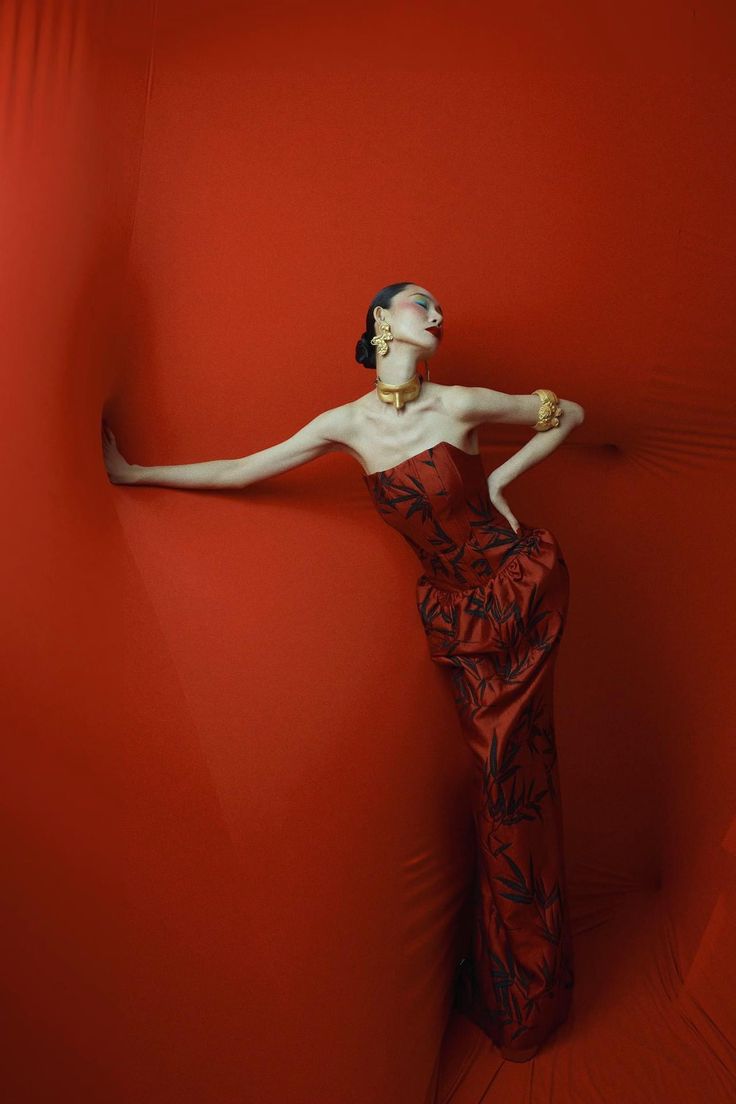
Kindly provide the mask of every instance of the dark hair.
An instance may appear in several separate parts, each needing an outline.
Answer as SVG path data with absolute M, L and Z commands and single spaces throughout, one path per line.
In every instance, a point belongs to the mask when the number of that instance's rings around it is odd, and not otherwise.
M 356 345 L 355 357 L 357 362 L 371 369 L 376 369 L 376 347 L 370 343 L 375 334 L 375 320 L 373 314 L 374 309 L 379 306 L 390 308 L 393 297 L 404 288 L 413 284 L 410 280 L 388 285 L 381 289 L 374 297 L 368 309 L 366 319 L 366 329 Z

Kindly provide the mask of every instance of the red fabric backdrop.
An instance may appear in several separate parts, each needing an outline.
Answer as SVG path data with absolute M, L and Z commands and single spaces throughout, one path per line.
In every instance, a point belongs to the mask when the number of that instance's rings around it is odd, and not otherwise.
M 12 999 L 4 1083 L 10 1101 L 399 1104 L 733 1100 L 736 1096 L 734 682 L 734 151 L 734 9 L 729 3 L 507 4 L 468 2 L 365 6 L 124 0 L 6 3 L 1 7 L 3 444 L 3 674 L 6 933 L 3 970 Z M 467 791 L 471 768 L 447 685 L 431 662 L 414 604 L 415 558 L 376 516 L 354 460 L 335 454 L 236 494 L 111 486 L 102 463 L 99 424 L 103 410 L 128 460 L 149 465 L 245 455 L 283 439 L 322 410 L 362 394 L 373 380 L 352 358 L 370 298 L 381 285 L 406 278 L 431 288 L 444 304 L 447 332 L 431 378 L 523 393 L 545 385 L 585 406 L 586 423 L 551 457 L 508 489 L 516 515 L 556 533 L 571 567 L 571 615 L 558 666 L 557 723 L 577 961 L 574 1015 L 534 1063 L 513 1066 L 448 1006 L 458 927 L 472 876 Z M 525 431 L 486 427 L 481 436 L 488 471 L 528 438 Z

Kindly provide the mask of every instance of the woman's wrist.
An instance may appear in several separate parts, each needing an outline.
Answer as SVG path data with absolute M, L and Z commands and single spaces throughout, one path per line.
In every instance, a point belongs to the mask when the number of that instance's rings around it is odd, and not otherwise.
M 108 469 L 108 476 L 112 484 L 117 485 L 132 485 L 139 481 L 139 477 L 138 472 L 144 470 L 135 465 L 128 465 L 123 466 L 117 465 Z
M 140 465 L 133 464 L 129 464 L 124 474 L 122 481 L 127 485 L 135 485 L 136 483 L 143 482 L 145 477 L 145 467 Z

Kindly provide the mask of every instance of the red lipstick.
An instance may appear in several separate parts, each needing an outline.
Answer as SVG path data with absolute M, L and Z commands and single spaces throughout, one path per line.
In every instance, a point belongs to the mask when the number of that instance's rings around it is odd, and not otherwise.
M 441 326 L 432 326 L 427 328 L 428 332 L 432 333 L 439 339 L 441 339 L 443 335 L 443 331 Z

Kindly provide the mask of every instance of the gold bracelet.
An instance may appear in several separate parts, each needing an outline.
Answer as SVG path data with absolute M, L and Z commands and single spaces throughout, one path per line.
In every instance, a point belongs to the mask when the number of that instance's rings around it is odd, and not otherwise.
M 547 389 L 538 389 L 532 392 L 540 397 L 540 404 L 537 422 L 533 428 L 537 431 L 545 431 L 551 428 L 559 426 L 561 418 L 564 412 L 555 393 L 551 390 Z

